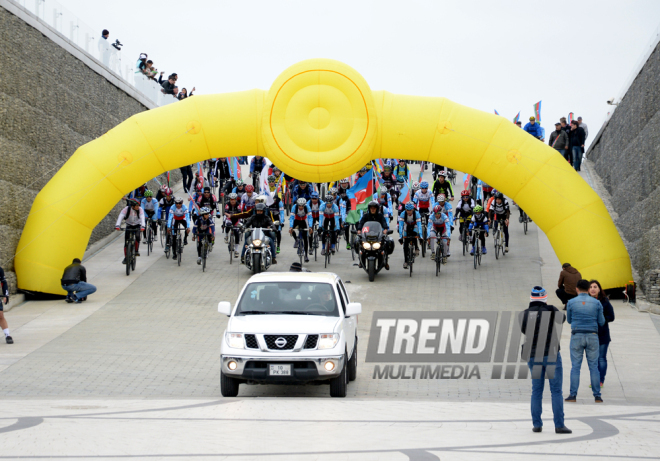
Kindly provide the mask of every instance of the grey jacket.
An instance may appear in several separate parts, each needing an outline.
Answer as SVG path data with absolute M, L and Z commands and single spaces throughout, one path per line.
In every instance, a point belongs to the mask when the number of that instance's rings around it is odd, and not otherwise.
M 556 131 L 556 130 L 551 133 L 548 144 L 552 147 L 557 150 L 564 150 L 568 149 L 569 141 L 567 133 L 563 130 Z

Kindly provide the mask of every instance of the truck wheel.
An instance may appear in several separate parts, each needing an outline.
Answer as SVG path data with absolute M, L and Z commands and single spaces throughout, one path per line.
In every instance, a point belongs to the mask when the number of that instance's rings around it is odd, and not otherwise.
M 236 397 L 238 394 L 240 381 L 238 379 L 230 377 L 221 372 L 221 393 L 223 397 Z
M 348 363 L 348 381 L 355 381 L 357 374 L 357 350 L 358 344 L 357 342 L 358 340 L 356 336 L 355 340 L 355 344 L 353 353 Z
M 344 362 L 345 364 L 339 376 L 330 380 L 330 393 L 331 397 L 345 397 L 347 394 L 347 388 L 346 355 Z

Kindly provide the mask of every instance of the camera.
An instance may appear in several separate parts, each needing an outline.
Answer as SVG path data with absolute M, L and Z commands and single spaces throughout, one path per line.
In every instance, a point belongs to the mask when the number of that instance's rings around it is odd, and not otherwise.
M 607 104 L 612 105 L 616 105 L 615 102 L 615 97 L 613 97 L 607 100 Z
M 120 51 L 123 44 L 117 39 L 112 45 L 116 50 Z

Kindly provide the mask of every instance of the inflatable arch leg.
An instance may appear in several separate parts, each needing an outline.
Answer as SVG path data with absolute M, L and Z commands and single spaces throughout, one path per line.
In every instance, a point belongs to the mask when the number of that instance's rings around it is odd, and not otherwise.
M 540 142 L 503 118 L 459 105 L 443 98 L 396 95 L 381 91 L 373 92 L 358 72 L 339 61 L 317 59 L 300 62 L 281 73 L 268 92 L 260 90 L 196 97 L 131 117 L 101 137 L 80 147 L 35 199 L 18 247 L 15 264 L 20 289 L 64 295 L 59 282 L 64 267 L 75 257 L 82 257 L 92 230 L 125 194 L 162 172 L 214 157 L 252 155 L 266 155 L 288 174 L 304 180 L 322 182 L 349 176 L 370 160 L 381 157 L 429 161 L 475 175 L 517 201 L 547 235 L 560 260 L 578 268 L 585 277 L 599 279 L 605 289 L 624 286 L 632 277 L 628 253 L 602 201 L 556 151 Z

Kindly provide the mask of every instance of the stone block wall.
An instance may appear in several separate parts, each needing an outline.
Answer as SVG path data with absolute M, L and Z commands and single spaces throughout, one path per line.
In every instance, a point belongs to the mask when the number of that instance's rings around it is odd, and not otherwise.
M 651 272 L 660 268 L 660 172 L 660 44 L 658 44 L 614 112 L 599 138 L 594 143 L 587 154 L 603 184 L 611 196 L 611 203 L 618 216 L 616 224 L 627 244 L 633 265 L 640 277 L 642 288 L 646 293 L 651 288 L 648 284 Z
M 34 198 L 49 180 L 80 146 L 100 136 L 129 117 L 148 109 L 64 49 L 16 16 L 0 6 L 0 113 L 0 264 L 5 270 L 12 292 L 16 291 L 16 280 L 13 268 L 13 258 L 21 233 Z M 93 231 L 90 244 L 111 233 L 120 208 L 118 204 L 111 212 Z

